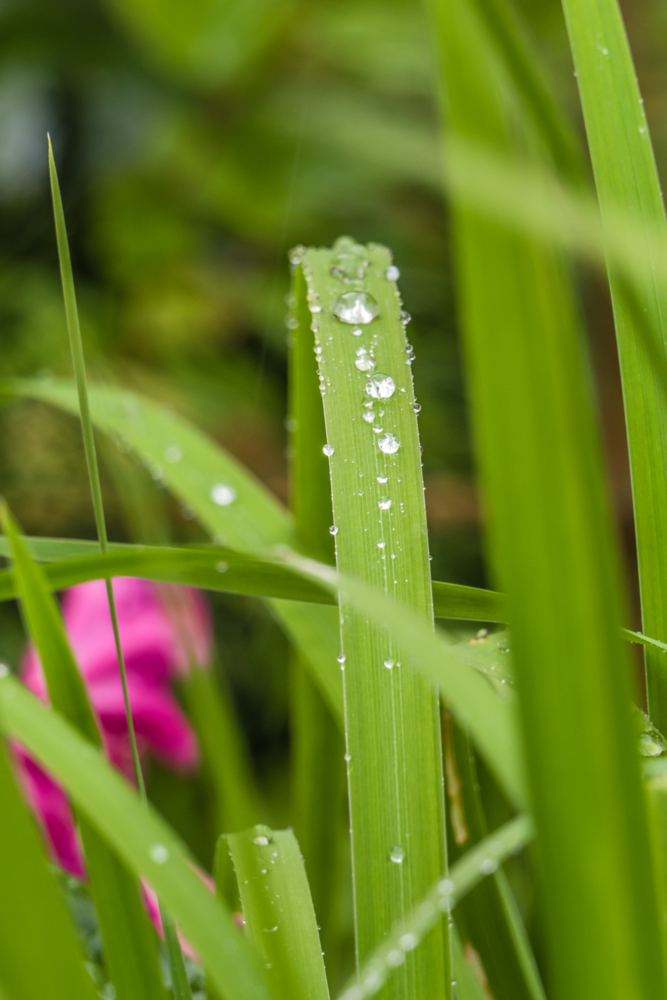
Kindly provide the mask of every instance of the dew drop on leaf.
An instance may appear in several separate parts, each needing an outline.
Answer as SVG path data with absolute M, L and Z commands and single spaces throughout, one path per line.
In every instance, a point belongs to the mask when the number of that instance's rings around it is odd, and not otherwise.
M 397 452 L 400 446 L 399 439 L 392 433 L 388 433 L 378 440 L 378 446 L 384 454 L 393 454 Z
M 342 322 L 352 325 L 368 325 L 379 315 L 379 306 L 375 298 L 366 292 L 358 291 L 351 291 L 341 295 L 335 302 L 333 311 L 335 316 Z
M 376 373 L 367 381 L 365 389 L 367 394 L 373 398 L 378 399 L 386 399 L 391 397 L 395 391 L 395 383 L 391 376 L 379 373 Z
M 234 487 L 224 484 L 219 483 L 213 485 L 210 492 L 211 499 L 219 506 L 227 506 L 234 502 L 237 496 L 237 493 Z

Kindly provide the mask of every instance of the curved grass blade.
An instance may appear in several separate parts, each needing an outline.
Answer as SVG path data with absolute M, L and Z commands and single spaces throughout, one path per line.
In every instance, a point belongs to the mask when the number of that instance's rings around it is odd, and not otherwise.
M 248 830 L 221 838 L 217 854 L 218 864 L 224 863 L 227 843 L 236 874 L 248 936 L 263 958 L 274 999 L 279 1000 L 328 1000 L 329 994 L 318 929 L 309 886 L 299 846 L 291 830 L 275 831 L 265 826 L 255 826 Z M 223 881 L 217 876 L 216 883 Z
M 83 963 L 84 957 L 74 932 L 66 906 L 54 877 L 48 869 L 46 857 L 33 820 L 22 797 L 11 769 L 4 741 L 0 741 L 0 807 L 2 811 L 0 826 L 0 882 L 2 886 L 2 903 L 0 907 L 0 995 L 9 1000 L 93 1000 L 95 993 Z
M 66 789 L 77 806 L 136 875 L 146 878 L 164 902 L 199 955 L 216 989 L 229 1000 L 269 1000 L 270 995 L 257 957 L 220 901 L 216 900 L 193 871 L 185 848 L 167 824 L 147 805 L 141 802 L 133 790 L 111 767 L 97 750 L 74 730 L 63 718 L 47 708 L 12 677 L 0 678 L 0 723 L 5 734 L 18 740 Z
M 533 827 L 530 818 L 521 814 L 471 849 L 451 867 L 447 876 L 439 879 L 415 905 L 401 922 L 392 927 L 385 940 L 372 952 L 361 966 L 353 981 L 340 995 L 339 1000 L 363 1000 L 378 993 L 387 978 L 395 974 L 395 970 L 403 965 L 407 956 L 422 946 L 429 933 L 443 918 L 448 916 L 459 901 L 486 877 L 494 872 L 511 855 L 519 852 L 533 837 Z
M 508 601 L 527 765 L 542 868 L 551 980 L 555 997 L 657 998 L 665 992 L 655 893 L 652 883 L 646 814 L 641 794 L 632 728 L 629 665 L 619 634 L 618 568 L 603 486 L 586 372 L 567 280 L 558 257 L 467 208 L 455 207 L 454 222 L 459 281 L 481 476 L 487 497 L 492 561 Z M 477 58 L 466 0 L 438 3 L 440 44 L 449 100 L 450 126 L 453 133 L 511 156 L 513 141 L 492 73 Z
M 158 962 L 156 937 L 140 897 L 138 884 L 85 818 L 81 816 L 79 823 L 93 899 L 97 910 L 109 972 L 119 1000 L 164 1000 L 165 995 Z M 102 746 L 96 719 L 88 699 L 86 689 L 71 652 L 56 603 L 49 591 L 41 567 L 34 563 L 22 542 L 8 509 L 0 505 L 0 520 L 12 547 L 17 585 L 29 631 L 42 663 L 50 699 L 56 711 L 75 726 L 85 739 L 98 749 Z
M 562 0 L 576 71 L 603 223 L 618 210 L 634 215 L 637 221 L 636 246 L 658 266 L 667 252 L 667 228 L 661 190 L 644 110 L 621 13 L 615 0 Z M 660 382 L 660 371 L 640 339 L 632 308 L 613 262 L 609 259 L 609 273 L 623 385 L 630 455 L 641 596 L 643 630 L 663 642 L 667 641 L 667 566 L 661 555 L 667 544 L 667 478 L 654 472 L 664 464 L 664 441 L 667 424 L 667 403 Z M 644 318 L 653 336 L 652 344 L 664 365 L 667 354 L 667 286 L 655 279 L 653 267 L 648 267 L 635 287 Z M 646 648 L 646 660 L 649 712 L 658 729 L 667 729 L 667 678 L 659 652 Z M 659 253 L 655 253 L 649 234 L 659 234 Z
M 400 305 L 388 251 L 378 246 L 361 247 L 344 238 L 331 250 L 307 250 L 292 256 L 306 280 L 324 404 L 338 567 L 412 606 L 415 616 L 432 627 L 433 617 L 420 454 L 412 382 Z M 429 682 L 400 666 L 409 651 L 392 640 L 341 594 L 341 634 L 352 849 L 357 957 L 360 962 L 445 867 L 443 780 L 437 698 Z M 451 996 L 447 926 L 444 934 L 433 933 L 423 950 L 409 958 L 387 988 L 386 998 L 400 998 L 428 993 L 434 1000 Z M 362 413 L 376 420 L 374 429 Z M 358 286 L 347 279 L 362 279 Z

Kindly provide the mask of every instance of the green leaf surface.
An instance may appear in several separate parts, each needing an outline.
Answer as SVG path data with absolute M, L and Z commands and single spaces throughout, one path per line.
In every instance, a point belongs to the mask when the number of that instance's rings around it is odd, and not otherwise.
M 642 609 L 643 631 L 667 643 L 667 565 L 661 555 L 667 545 L 667 477 L 655 473 L 664 463 L 664 443 L 667 426 L 667 398 L 661 372 L 667 358 L 667 286 L 654 278 L 654 266 L 663 262 L 667 248 L 667 231 L 663 201 L 644 110 L 621 13 L 615 0 L 562 0 L 577 74 L 586 130 L 603 222 L 619 210 L 635 216 L 637 227 L 636 244 L 651 261 L 637 285 L 639 307 L 651 335 L 652 351 L 642 341 L 633 309 L 612 259 L 608 264 L 620 361 L 629 444 Z M 667 677 L 659 653 L 647 648 L 646 657 L 649 711 L 656 726 L 667 729 Z M 660 237 L 656 250 L 654 232 Z
M 146 878 L 164 902 L 199 955 L 215 987 L 229 1000 L 268 1000 L 270 995 L 257 957 L 234 923 L 228 911 L 208 890 L 193 871 L 185 848 L 167 824 L 147 805 L 139 801 L 135 793 L 96 750 L 61 717 L 47 708 L 10 676 L 0 679 L 0 720 L 5 734 L 19 740 L 38 761 L 43 764 L 68 791 L 80 812 L 86 816 L 135 874 Z
M 84 969 L 83 956 L 57 883 L 47 866 L 47 860 L 34 822 L 19 790 L 10 765 L 5 744 L 0 742 L 0 807 L 2 811 L 0 826 L 0 882 L 2 886 L 2 901 L 0 907 L 0 992 L 9 1000 L 91 1000 L 95 997 L 91 981 Z
M 81 818 L 79 824 L 92 895 L 96 905 L 104 946 L 105 957 L 118 1000 L 161 1000 L 165 997 L 158 961 L 156 937 L 141 899 L 137 882 L 85 818 Z M 3 527 L 12 547 L 17 585 L 29 631 L 42 663 L 50 699 L 55 709 L 66 719 L 95 747 L 101 748 L 102 744 L 95 716 L 82 678 L 71 651 L 57 605 L 49 590 L 41 567 L 32 560 L 7 509 L 3 507 L 0 512 Z
M 307 280 L 301 287 L 311 312 L 326 425 L 333 503 L 337 566 L 412 607 L 416 617 L 432 626 L 433 617 L 420 454 L 411 372 L 397 289 L 387 270 L 391 264 L 390 253 L 380 246 L 359 247 L 350 240 L 339 240 L 333 250 L 310 250 L 292 255 Z M 360 962 L 445 867 L 443 780 L 437 698 L 429 682 L 401 666 L 407 651 L 356 609 L 344 592 L 340 599 L 342 648 L 357 955 Z M 445 933 L 432 935 L 426 947 L 409 959 L 387 987 L 386 998 L 400 998 L 428 992 L 433 999 L 450 996 L 449 951 Z M 358 295 L 368 295 L 367 306 L 353 306 Z M 360 323 L 344 313 L 347 308 L 360 313 Z M 364 307 L 377 314 L 371 325 Z M 345 275 L 364 279 L 352 286 Z M 373 414 L 374 426 L 365 417 Z
M 328 1000 L 329 994 L 318 929 L 309 886 L 299 846 L 291 830 L 275 831 L 265 826 L 257 825 L 248 830 L 224 837 L 218 848 L 218 865 L 225 862 L 224 854 L 229 850 L 237 877 L 243 913 L 248 936 L 263 958 L 273 995 L 278 1000 Z

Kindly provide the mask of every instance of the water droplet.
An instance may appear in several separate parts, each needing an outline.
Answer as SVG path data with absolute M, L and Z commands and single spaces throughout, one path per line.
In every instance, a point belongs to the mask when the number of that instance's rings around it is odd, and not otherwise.
M 451 895 L 454 890 L 454 883 L 449 879 L 443 879 L 438 885 L 438 891 L 443 895 Z
M 391 397 L 395 391 L 395 382 L 390 376 L 380 373 L 376 373 L 367 381 L 365 389 L 367 394 L 373 398 L 378 399 L 386 399 Z
M 488 637 L 489 633 L 487 629 L 482 628 L 477 631 L 476 636 L 477 639 L 484 639 Z
M 358 337 L 362 335 L 364 330 L 360 327 L 355 327 L 351 332 L 353 336 Z
M 353 291 L 342 294 L 336 301 L 333 311 L 335 316 L 342 322 L 353 325 L 359 324 L 364 325 L 370 324 L 379 314 L 379 306 L 376 300 L 367 292 Z
M 491 874 L 496 871 L 498 867 L 498 861 L 494 858 L 486 858 L 481 861 L 479 867 L 481 872 L 485 874 Z
M 661 739 L 648 733 L 641 733 L 639 741 L 639 751 L 642 756 L 653 757 L 661 756 L 665 751 L 665 746 Z
M 4 679 L 10 675 L 10 671 L 7 665 L 3 663 L 0 663 L 0 679 Z
M 400 446 L 399 439 L 392 433 L 388 433 L 378 440 L 378 446 L 384 454 L 393 454 L 397 452 Z
M 412 407 L 413 411 L 417 414 L 421 411 L 421 404 L 420 404 L 416 401 L 415 400 Z
M 391 507 L 392 503 L 391 498 L 383 497 L 378 501 L 378 505 L 381 510 L 387 510 Z
M 418 945 L 418 939 L 416 935 L 412 933 L 406 933 L 401 936 L 398 943 L 401 948 L 405 951 L 413 950 Z
M 603 47 L 599 50 L 603 53 L 601 54 L 605 55 L 605 56 L 609 54 L 609 50 L 607 48 Z
M 646 132 L 646 131 L 645 127 L 639 127 L 638 131 L 639 131 L 640 134 L 645 134 Z
M 221 561 L 216 564 L 216 571 L 220 573 L 227 572 L 228 568 L 228 563 Z
M 237 496 L 236 490 L 231 486 L 219 483 L 212 486 L 210 493 L 210 495 L 213 502 L 220 506 L 227 506 L 234 502 Z
M 322 450 L 325 456 L 330 457 L 333 455 L 335 450 L 333 446 L 329 444 L 323 446 Z
M 337 658 L 337 662 L 340 664 L 344 664 L 346 660 L 346 657 L 344 653 L 341 653 Z
M 400 317 L 401 321 L 404 326 L 411 322 L 412 317 L 406 310 L 401 310 Z
M 381 549 L 384 549 L 385 547 L 385 542 L 382 540 L 381 540 L 377 542 L 377 547 Z
M 356 253 L 339 253 L 333 260 L 331 270 L 331 274 L 335 277 L 345 282 L 363 278 L 368 262 Z
M 347 753 L 344 755 L 344 759 L 346 762 L 350 762 L 352 758 L 351 759 L 351 754 Z
M 267 837 L 262 835 L 259 835 L 253 839 L 253 843 L 258 846 L 269 846 L 269 841 Z
M 400 278 L 400 273 L 399 268 L 394 265 L 390 265 L 385 272 L 385 276 L 387 280 L 392 281 L 396 281 Z
M 362 417 L 366 422 L 371 423 L 375 420 L 375 413 L 371 410 L 366 410 L 362 415 Z
M 404 850 L 402 846 L 398 845 L 392 848 L 390 852 L 390 860 L 397 864 L 401 864 L 404 859 Z
M 306 248 L 302 245 L 298 245 L 291 249 L 288 255 L 290 263 L 294 266 L 298 265 L 302 261 L 304 256 L 306 252 Z
M 152 861 L 157 864 L 165 864 L 169 858 L 169 852 L 166 846 L 157 842 L 149 847 L 149 855 Z
M 330 526 L 329 531 L 330 534 L 335 536 L 338 532 L 338 527 L 334 525 Z
M 386 963 L 392 968 L 398 967 L 400 965 L 405 961 L 405 953 L 398 949 L 391 949 L 386 956 Z
M 377 482 L 381 484 L 385 484 L 388 480 L 388 476 L 377 476 Z
M 395 660 L 391 658 L 386 658 L 383 662 L 384 667 L 391 670 L 395 665 Z
M 362 348 L 357 353 L 358 356 L 355 361 L 355 365 L 358 370 L 362 372 L 369 372 L 375 370 L 376 363 L 374 359 L 366 350 Z
M 172 464 L 179 462 L 182 457 L 181 449 L 176 445 L 171 445 L 164 450 L 164 457 L 165 461 Z

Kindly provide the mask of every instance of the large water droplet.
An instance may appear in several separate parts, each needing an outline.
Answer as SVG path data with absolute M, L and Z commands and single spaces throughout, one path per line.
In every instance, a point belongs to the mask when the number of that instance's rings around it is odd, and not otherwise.
M 397 452 L 400 446 L 399 439 L 392 433 L 386 433 L 383 437 L 378 440 L 378 446 L 384 454 L 393 454 Z
M 338 253 L 332 263 L 331 274 L 340 280 L 345 282 L 363 278 L 368 262 L 360 255 L 350 252 Z
M 395 391 L 395 383 L 391 376 L 379 373 L 376 373 L 367 381 L 365 389 L 367 394 L 376 399 L 386 399 L 391 397 Z
M 269 846 L 269 841 L 267 837 L 261 835 L 253 838 L 253 843 L 258 846 Z
M 160 843 L 155 843 L 149 849 L 149 855 L 152 861 L 157 864 L 164 864 L 169 858 L 169 851 L 166 846 Z
M 402 846 L 398 845 L 392 848 L 390 852 L 390 860 L 395 863 L 400 864 L 404 861 L 404 850 Z
M 231 486 L 219 483 L 213 485 L 210 492 L 211 499 L 219 506 L 227 506 L 234 502 L 237 496 L 236 490 Z
M 334 448 L 331 444 L 327 444 L 323 446 L 322 450 L 325 456 L 330 457 L 334 454 Z
M 392 503 L 392 499 L 385 497 L 381 497 L 379 501 L 378 500 L 378 505 L 381 510 L 387 510 L 391 507 Z
M 400 278 L 400 273 L 399 268 L 394 265 L 390 265 L 386 270 L 385 275 L 386 279 L 390 281 L 396 281 Z
M 383 661 L 383 663 L 384 667 L 390 670 L 395 666 L 395 660 L 392 658 L 388 658 Z
M 377 482 L 381 484 L 385 484 L 388 480 L 388 476 L 377 476 Z
M 665 751 L 665 746 L 661 739 L 648 733 L 641 733 L 639 741 L 639 751 L 641 755 L 650 757 L 661 756 Z
M 379 305 L 373 296 L 366 292 L 352 291 L 343 294 L 336 300 L 333 311 L 335 316 L 343 322 L 352 325 L 360 324 L 366 325 L 372 322 L 379 314 Z

